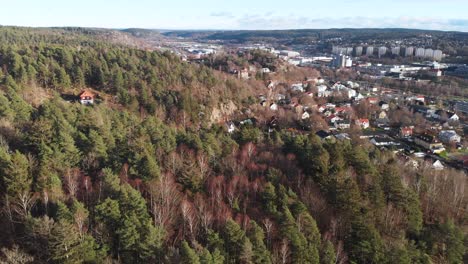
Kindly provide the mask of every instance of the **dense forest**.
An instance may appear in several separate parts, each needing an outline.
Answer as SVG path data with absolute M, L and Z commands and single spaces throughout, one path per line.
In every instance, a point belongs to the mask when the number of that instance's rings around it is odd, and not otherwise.
M 227 103 L 238 109 L 246 108 L 263 88 L 255 82 L 243 82 L 204 66 L 184 62 L 169 52 L 146 51 L 105 40 L 98 31 L 70 29 L 33 29 L 0 27 L 0 244 L 0 263 L 269 263 L 466 263 L 468 198 L 466 194 L 467 180 L 465 173 L 453 170 L 435 171 L 425 167 L 415 169 L 389 152 L 381 151 L 361 141 L 322 141 L 313 134 L 298 134 L 285 129 L 270 132 L 249 124 L 230 135 L 224 126 L 224 118 L 212 118 Z M 95 104 L 87 106 L 69 99 L 85 89 L 98 94 Z

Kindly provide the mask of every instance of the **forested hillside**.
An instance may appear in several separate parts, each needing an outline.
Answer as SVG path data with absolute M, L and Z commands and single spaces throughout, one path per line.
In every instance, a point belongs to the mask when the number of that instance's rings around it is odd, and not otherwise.
M 173 54 L 140 50 L 127 44 L 107 41 L 99 31 L 68 29 L 31 29 L 0 27 L 0 232 L 0 263 L 295 263 L 463 263 L 467 245 L 467 177 L 462 171 L 435 171 L 428 168 L 415 169 L 389 152 L 382 152 L 360 141 L 324 142 L 314 135 L 297 134 L 287 130 L 266 131 L 253 125 L 245 125 L 230 135 L 223 124 L 236 109 L 244 110 L 265 87 L 253 81 L 244 82 L 203 66 L 183 62 Z M 98 95 L 94 104 L 87 106 L 71 99 L 83 90 L 92 91 Z M 231 111 L 221 111 L 232 104 Z

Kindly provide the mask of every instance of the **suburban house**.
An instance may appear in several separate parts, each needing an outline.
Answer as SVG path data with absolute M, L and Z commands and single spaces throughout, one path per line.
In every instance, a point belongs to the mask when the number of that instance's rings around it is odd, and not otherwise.
M 389 104 L 383 101 L 381 101 L 380 100 L 379 105 L 382 111 L 383 109 L 384 111 L 389 109 Z
M 460 118 L 457 114 L 453 113 L 449 113 L 449 120 L 454 121 L 459 121 Z
M 329 116 L 328 119 L 330 123 L 336 123 L 338 121 L 343 120 L 343 119 L 333 114 Z
M 249 79 L 249 71 L 246 69 L 244 69 L 240 71 L 239 74 L 239 78 L 242 79 L 246 80 Z
M 461 139 L 461 137 L 453 130 L 444 130 L 439 133 L 439 138 L 442 142 L 447 144 L 454 143 L 460 143 Z
M 305 90 L 302 83 L 295 83 L 297 84 L 293 84 L 291 87 L 291 90 L 295 92 L 304 92 Z
M 385 111 L 381 111 L 378 115 L 378 119 L 386 119 L 387 117 L 387 113 Z
M 377 146 L 385 146 L 400 145 L 397 143 L 392 139 L 388 137 L 373 137 L 370 142 L 374 145 Z
M 84 91 L 79 95 L 80 99 L 80 103 L 84 105 L 90 105 L 94 103 L 95 95 L 95 94 L 89 91 Z
M 368 97 L 367 100 L 369 104 L 377 104 L 378 102 L 378 98 L 376 97 Z
M 356 125 L 360 126 L 362 129 L 366 129 L 369 128 L 370 124 L 369 119 L 359 119 L 357 120 L 356 121 Z
M 445 149 L 442 143 L 435 137 L 431 135 L 425 134 L 424 135 L 420 135 L 415 137 L 415 143 L 420 146 L 432 151 L 434 153 L 440 153 L 444 151 Z
M 440 160 L 435 161 L 432 165 L 432 168 L 435 170 L 443 170 L 445 168 L 443 164 L 442 164 Z
M 459 117 L 457 114 L 449 112 L 442 110 L 437 110 L 432 115 L 433 118 L 441 120 L 447 118 L 448 121 L 459 121 L 460 118 Z
M 400 128 L 400 133 L 399 131 L 400 137 L 405 137 L 403 138 L 410 137 L 413 135 L 413 128 L 411 127 L 404 127 Z
M 335 127 L 335 128 L 340 129 L 349 129 L 350 127 L 350 122 L 346 120 L 339 120 L 334 123 Z
M 425 97 L 423 96 L 416 96 L 415 100 L 420 102 L 425 103 Z

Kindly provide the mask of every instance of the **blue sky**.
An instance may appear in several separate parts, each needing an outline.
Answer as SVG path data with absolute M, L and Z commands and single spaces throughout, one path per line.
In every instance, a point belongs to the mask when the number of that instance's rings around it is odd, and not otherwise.
M 36 26 L 73 26 L 119 28 L 137 27 L 144 28 L 175 29 L 289 29 L 293 28 L 370 27 L 396 27 L 430 29 L 468 31 L 468 0 L 320 0 L 269 0 L 192 0 L 112 0 L 81 0 L 77 1 L 57 0 L 0 0 L 0 25 Z

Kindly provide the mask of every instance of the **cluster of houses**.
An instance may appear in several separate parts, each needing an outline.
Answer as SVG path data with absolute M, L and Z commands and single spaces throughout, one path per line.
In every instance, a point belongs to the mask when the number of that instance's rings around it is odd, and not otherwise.
M 446 151 L 448 145 L 454 145 L 459 146 L 462 138 L 449 124 L 460 121 L 460 117 L 455 113 L 433 107 L 425 106 L 427 100 L 424 96 L 403 94 L 397 91 L 372 87 L 360 87 L 359 83 L 349 82 L 344 83 L 338 82 L 327 82 L 321 78 L 314 78 L 304 82 L 289 84 L 287 91 L 289 95 L 273 92 L 279 84 L 272 81 L 267 85 L 270 90 L 270 96 L 263 95 L 259 97 L 261 106 L 265 107 L 274 112 L 282 108 L 288 111 L 292 110 L 296 115 L 298 120 L 308 121 L 314 113 L 318 113 L 328 125 L 328 130 L 321 130 L 316 133 L 322 140 L 345 140 L 350 138 L 348 132 L 351 127 L 362 128 L 361 138 L 366 138 L 376 147 L 389 149 L 402 153 L 410 153 L 416 156 L 428 157 L 432 155 L 440 154 Z M 390 127 L 389 113 L 391 110 L 390 101 L 394 104 L 391 109 L 409 106 L 414 113 L 421 113 L 428 121 L 432 120 L 437 123 L 447 123 L 436 130 L 421 134 L 415 134 L 413 126 Z M 367 104 L 373 109 L 369 116 L 359 116 L 355 110 L 358 104 Z M 303 98 L 308 96 L 319 101 L 326 101 L 329 103 L 317 104 L 314 99 L 311 104 L 300 105 L 298 98 Z M 326 98 L 333 96 L 340 99 L 340 103 L 332 103 Z M 301 130 L 317 130 L 312 127 L 302 126 Z M 436 166 L 439 170 L 443 165 L 439 159 Z M 271 129 L 275 125 L 269 125 Z

